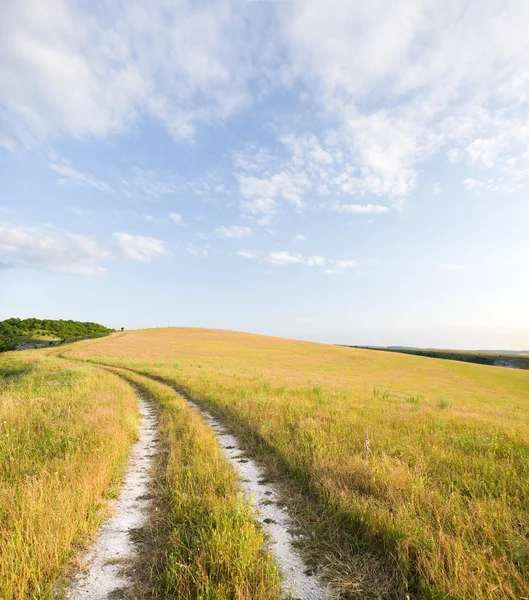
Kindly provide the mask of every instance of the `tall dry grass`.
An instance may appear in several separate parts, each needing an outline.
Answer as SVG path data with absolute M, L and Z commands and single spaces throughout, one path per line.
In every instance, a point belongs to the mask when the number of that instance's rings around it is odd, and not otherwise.
M 90 538 L 104 514 L 105 499 L 119 483 L 126 459 L 137 429 L 137 403 L 132 389 L 115 377 L 86 365 L 72 364 L 34 352 L 3 354 L 0 360 L 0 595 L 3 600 L 45 599 L 54 597 L 54 585 L 78 547 Z

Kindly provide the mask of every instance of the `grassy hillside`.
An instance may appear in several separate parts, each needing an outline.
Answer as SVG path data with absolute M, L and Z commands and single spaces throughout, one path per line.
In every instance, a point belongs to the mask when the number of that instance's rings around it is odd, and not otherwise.
M 28 344 L 36 347 L 49 345 L 50 342 L 56 342 L 61 340 L 104 335 L 111 333 L 113 330 L 97 323 L 66 320 L 56 320 L 31 318 L 25 319 L 12 318 L 0 322 L 0 352 L 9 350 L 22 343 Z
M 306 532 L 304 550 L 313 564 L 325 567 L 327 574 L 340 589 L 342 598 L 429 598 L 518 600 L 529 594 L 529 372 L 399 354 L 321 345 L 214 330 L 161 329 L 130 332 L 76 345 L 65 355 L 125 367 L 172 383 L 209 408 L 230 425 L 284 486 L 284 495 Z

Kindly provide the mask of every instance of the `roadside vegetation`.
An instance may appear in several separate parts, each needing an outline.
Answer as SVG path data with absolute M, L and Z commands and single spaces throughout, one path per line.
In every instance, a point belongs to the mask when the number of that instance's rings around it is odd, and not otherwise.
M 105 515 L 106 498 L 115 492 L 121 480 L 129 449 L 137 430 L 137 403 L 133 390 L 113 375 L 87 365 L 72 363 L 44 355 L 40 352 L 5 353 L 0 359 L 0 598 L 7 600 L 52 599 L 54 586 L 77 549 L 89 540 Z
M 327 577 L 341 590 L 341 598 L 401 598 L 497 600 L 518 600 L 529 595 L 529 372 L 395 354 L 329 346 L 211 330 L 169 329 L 137 331 L 76 345 L 65 355 L 124 367 L 169 382 L 222 418 L 285 487 L 284 497 L 306 531 L 305 552 L 311 565 L 324 567 Z

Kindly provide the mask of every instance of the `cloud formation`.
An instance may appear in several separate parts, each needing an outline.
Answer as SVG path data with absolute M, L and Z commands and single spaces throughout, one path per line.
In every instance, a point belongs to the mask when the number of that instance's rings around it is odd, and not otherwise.
M 77 139 L 106 136 L 125 131 L 143 114 L 159 120 L 175 138 L 192 137 L 196 124 L 224 119 L 250 101 L 249 81 L 252 77 L 252 67 L 259 62 L 259 54 L 254 52 L 245 13 L 249 8 L 229 0 L 202 3 L 153 1 L 148 6 L 138 0 L 118 4 L 107 2 L 86 6 L 64 0 L 52 0 L 44 5 L 38 0 L 29 0 L 23 3 L 10 2 L 3 10 L 0 52 L 3 58 L 2 81 L 2 97 L 10 136 L 27 145 L 66 135 Z M 255 49 L 259 48 L 260 36 L 253 26 Z
M 265 226 L 284 209 L 302 211 L 314 196 L 372 196 L 388 198 L 397 208 L 417 187 L 423 164 L 438 152 L 446 157 L 446 165 L 464 165 L 467 170 L 495 171 L 483 178 L 468 172 L 464 177 L 476 180 L 503 177 L 503 190 L 529 176 L 529 68 L 528 3 L 521 0 L 488 0 L 481 2 L 422 0 L 375 0 L 366 5 L 344 0 L 260 3 L 225 0 L 200 2 L 154 0 L 147 6 L 139 0 L 116 4 L 106 0 L 95 5 L 64 0 L 9 2 L 3 11 L 0 38 L 2 144 L 6 148 L 33 147 L 51 140 L 105 138 L 131 131 L 143 117 L 157 121 L 176 139 L 192 138 L 199 126 L 222 123 L 254 104 L 264 105 L 276 91 L 295 97 L 303 108 L 295 118 L 272 123 L 281 145 L 277 153 L 259 146 L 232 153 L 243 215 Z M 127 188 L 155 197 L 179 191 L 181 185 L 141 170 L 122 183 Z M 51 167 L 62 175 L 62 180 L 109 192 L 108 184 L 71 166 L 54 163 Z M 194 183 L 196 194 L 219 194 L 226 183 Z M 275 102 L 274 114 L 282 112 Z
M 223 238 L 240 239 L 248 237 L 252 235 L 252 231 L 251 228 L 244 226 L 230 226 L 228 227 L 220 227 L 215 230 L 216 236 Z
M 67 272 L 85 276 L 100 275 L 106 273 L 106 268 L 99 264 L 118 259 L 128 259 L 145 262 L 159 255 L 168 253 L 162 241 L 151 238 L 116 232 L 108 242 L 102 243 L 89 236 L 81 235 L 47 226 L 30 227 L 18 226 L 0 222 L 0 259 L 3 264 L 13 268 L 30 268 L 47 270 L 55 272 Z
M 310 267 L 321 267 L 330 266 L 324 272 L 328 274 L 338 272 L 342 270 L 356 266 L 357 260 L 339 260 L 329 259 L 319 254 L 305 255 L 297 252 L 283 251 L 269 251 L 264 253 L 247 250 L 240 250 L 236 253 L 242 257 L 248 259 L 257 260 L 274 265 L 280 266 L 295 265 L 304 265 Z
M 61 178 L 58 179 L 58 183 L 62 185 L 73 184 L 96 189 L 96 190 L 104 192 L 112 192 L 113 190 L 111 186 L 105 182 L 89 174 L 87 174 L 67 164 L 51 163 L 50 165 L 50 169 L 60 174 Z

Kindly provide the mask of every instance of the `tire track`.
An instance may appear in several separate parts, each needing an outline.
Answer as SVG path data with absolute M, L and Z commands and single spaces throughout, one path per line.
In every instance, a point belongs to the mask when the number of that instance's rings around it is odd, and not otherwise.
M 65 593 L 68 600 L 120 600 L 129 597 L 134 584 L 134 579 L 131 572 L 132 566 L 138 555 L 134 537 L 145 524 L 151 504 L 149 490 L 152 479 L 151 470 L 154 459 L 158 451 L 158 421 L 151 403 L 138 394 L 140 411 L 139 438 L 132 447 L 124 480 L 118 499 L 111 503 L 112 516 L 103 523 L 95 540 L 82 560 L 83 568 L 74 578 Z
M 168 381 L 163 378 L 125 367 L 117 367 L 167 386 L 181 396 L 189 406 L 198 411 L 215 433 L 219 445 L 228 461 L 239 476 L 241 486 L 246 497 L 252 501 L 255 516 L 268 537 L 268 547 L 279 564 L 282 575 L 282 586 L 284 597 L 299 600 L 328 600 L 333 597 L 332 590 L 325 585 L 314 572 L 310 571 L 295 548 L 293 543 L 301 541 L 293 531 L 293 524 L 286 508 L 278 503 L 278 491 L 266 477 L 264 470 L 259 467 L 255 461 L 245 454 L 236 436 L 229 432 L 223 423 L 188 397 Z M 96 363 L 102 367 L 108 366 L 101 363 Z

